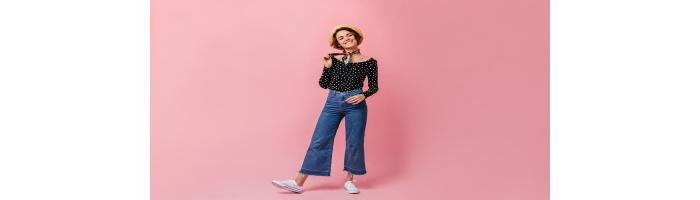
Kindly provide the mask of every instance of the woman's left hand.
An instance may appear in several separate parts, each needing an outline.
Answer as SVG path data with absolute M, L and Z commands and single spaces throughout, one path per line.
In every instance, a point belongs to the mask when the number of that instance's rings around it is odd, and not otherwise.
M 366 98 L 364 94 L 359 94 L 352 96 L 345 100 L 347 103 L 355 105 L 361 102 Z

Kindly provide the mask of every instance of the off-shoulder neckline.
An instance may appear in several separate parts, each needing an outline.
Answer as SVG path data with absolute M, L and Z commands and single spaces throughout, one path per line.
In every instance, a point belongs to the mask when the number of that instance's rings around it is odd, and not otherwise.
M 375 58 L 371 57 L 365 61 L 357 62 L 350 62 L 347 64 L 353 64 L 364 63 L 374 60 L 374 59 Z M 342 62 L 341 60 L 336 58 L 335 56 L 331 56 L 332 58 L 341 62 Z

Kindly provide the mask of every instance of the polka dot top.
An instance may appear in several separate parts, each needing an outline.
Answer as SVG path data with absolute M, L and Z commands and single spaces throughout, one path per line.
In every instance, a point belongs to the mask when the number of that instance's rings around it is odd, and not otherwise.
M 346 65 L 334 56 L 331 56 L 332 64 L 330 68 L 323 67 L 323 72 L 319 81 L 320 87 L 338 91 L 349 91 L 355 89 L 362 88 L 365 77 L 368 77 L 368 90 L 362 92 L 367 98 L 378 91 L 378 75 L 377 62 L 373 57 L 363 62 L 349 63 Z

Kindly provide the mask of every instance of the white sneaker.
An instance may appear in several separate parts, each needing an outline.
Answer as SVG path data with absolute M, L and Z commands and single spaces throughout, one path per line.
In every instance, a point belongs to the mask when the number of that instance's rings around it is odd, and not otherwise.
M 352 181 L 346 181 L 344 185 L 345 188 L 347 192 L 351 194 L 355 194 L 359 193 L 359 189 L 356 187 Z
M 272 180 L 272 184 L 282 189 L 288 190 L 296 193 L 300 193 L 304 191 L 303 190 L 302 187 L 297 185 L 297 183 L 293 180 L 289 179 L 287 180 Z

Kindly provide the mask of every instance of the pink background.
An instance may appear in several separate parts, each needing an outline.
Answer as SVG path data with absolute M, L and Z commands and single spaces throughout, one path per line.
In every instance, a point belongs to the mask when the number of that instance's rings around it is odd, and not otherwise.
M 151 195 L 154 200 L 263 199 L 434 199 L 501 199 L 540 200 L 549 199 L 549 6 L 548 0 L 396 1 L 268 1 L 152 0 L 151 143 Z M 280 178 L 293 178 L 298 172 L 327 93 L 317 84 L 322 71 L 322 55 L 335 51 L 326 44 L 326 35 L 332 26 L 342 23 L 352 23 L 363 29 L 366 37 L 361 47 L 363 53 L 379 60 L 379 92 L 367 99 L 369 113 L 366 137 L 367 175 L 355 177 L 362 193 L 353 196 L 345 193 L 342 187 L 343 171 L 344 127 L 341 122 L 336 138 L 331 177 L 309 176 L 303 194 L 293 194 L 273 187 L 269 181 Z

